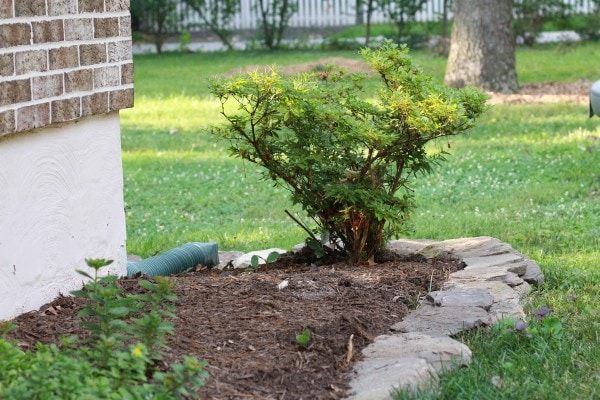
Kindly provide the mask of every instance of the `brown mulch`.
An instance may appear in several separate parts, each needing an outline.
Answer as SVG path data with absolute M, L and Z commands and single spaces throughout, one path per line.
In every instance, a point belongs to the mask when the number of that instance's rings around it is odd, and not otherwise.
M 339 399 L 347 395 L 352 363 L 360 358 L 361 350 L 377 336 L 388 332 L 391 325 L 402 319 L 421 297 L 429 291 L 438 289 L 450 273 L 463 268 L 458 262 L 451 260 L 428 260 L 418 258 L 381 262 L 373 266 L 352 266 L 342 263 L 318 266 L 288 254 L 275 263 L 255 272 L 208 270 L 187 273 L 172 277 L 175 282 L 174 291 L 177 295 L 175 333 L 170 339 L 166 362 L 174 362 L 186 355 L 208 360 L 210 379 L 198 394 L 198 398 L 215 399 Z M 76 316 L 83 303 L 80 299 L 61 296 L 53 302 L 44 306 L 38 311 L 29 312 L 18 317 L 13 321 L 19 328 L 8 336 L 16 340 L 23 349 L 34 349 L 36 341 L 56 343 L 59 336 L 75 334 L 85 336 Z M 294 337 L 308 327 L 313 334 L 308 349 L 302 349 Z M 136 278 L 122 278 L 119 283 L 126 293 L 140 291 Z M 283 281 L 289 282 L 284 289 L 277 288 Z M 352 337 L 353 351 L 347 351 Z

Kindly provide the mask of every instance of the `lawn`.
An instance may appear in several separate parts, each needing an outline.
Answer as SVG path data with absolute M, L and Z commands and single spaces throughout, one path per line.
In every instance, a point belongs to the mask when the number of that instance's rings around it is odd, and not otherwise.
M 515 334 L 510 327 L 499 327 L 488 334 L 479 331 L 464 337 L 475 353 L 472 366 L 443 376 L 439 392 L 419 393 L 416 398 L 576 398 L 595 398 L 600 386 L 600 311 L 596 303 L 600 293 L 600 118 L 588 119 L 586 105 L 554 105 L 502 105 L 488 111 L 468 136 L 452 138 L 449 160 L 432 175 L 422 177 L 416 185 L 418 209 L 413 213 L 410 237 L 440 239 L 486 235 L 505 241 L 540 264 L 546 275 L 546 283 L 532 293 L 530 309 L 545 305 L 562 321 L 562 336 L 537 334 L 530 338 Z M 129 253 L 148 256 L 190 241 L 216 241 L 221 249 L 251 250 L 272 247 L 290 248 L 304 240 L 304 234 L 283 212 L 287 209 L 301 215 L 300 209 L 289 204 L 285 191 L 261 180 L 254 166 L 229 157 L 225 143 L 218 143 L 209 133 L 209 126 L 220 123 L 219 104 L 208 94 L 207 81 L 213 75 L 246 65 L 302 63 L 328 56 L 359 57 L 355 52 L 283 51 L 235 53 L 146 55 L 135 57 L 136 107 L 122 112 L 122 143 Z M 600 80 L 600 65 L 588 61 L 598 59 L 600 44 L 545 46 L 517 51 L 517 66 L 520 82 Z M 414 52 L 415 60 L 437 80 L 442 80 L 445 60 L 424 52 Z

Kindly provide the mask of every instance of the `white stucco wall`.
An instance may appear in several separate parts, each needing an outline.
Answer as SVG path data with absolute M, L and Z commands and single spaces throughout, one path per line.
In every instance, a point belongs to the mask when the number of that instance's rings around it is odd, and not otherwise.
M 74 271 L 85 268 L 85 258 L 106 258 L 114 260 L 109 272 L 124 275 L 126 268 L 126 237 L 124 208 L 119 116 L 118 111 L 83 119 L 59 126 L 55 126 L 0 139 L 0 320 L 10 318 L 24 312 L 36 309 L 55 298 L 60 293 L 66 294 L 82 285 L 82 277 Z

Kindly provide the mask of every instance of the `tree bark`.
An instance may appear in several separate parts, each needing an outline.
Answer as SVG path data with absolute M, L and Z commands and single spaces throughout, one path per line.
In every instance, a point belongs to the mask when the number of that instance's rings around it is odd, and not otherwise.
M 445 84 L 454 87 L 474 86 L 482 90 L 495 92 L 512 93 L 518 91 L 518 84 L 515 63 L 515 42 L 512 24 L 512 18 L 513 0 L 454 0 L 454 23 L 452 31 L 449 56 L 445 78 Z

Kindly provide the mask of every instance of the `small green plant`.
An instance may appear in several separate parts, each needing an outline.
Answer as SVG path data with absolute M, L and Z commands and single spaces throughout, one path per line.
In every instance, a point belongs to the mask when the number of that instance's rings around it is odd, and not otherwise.
M 124 296 L 114 276 L 99 277 L 99 271 L 113 261 L 94 258 L 85 262 L 94 270 L 93 276 L 84 271 L 77 271 L 90 280 L 82 290 L 73 292 L 74 295 L 88 300 L 88 305 L 80 311 L 81 322 L 89 331 L 89 337 L 83 340 L 76 337 L 62 338 L 61 346 L 38 343 L 36 351 L 24 351 L 0 338 L 0 398 L 60 399 L 101 398 L 133 398 L 181 399 L 192 394 L 203 385 L 209 375 L 205 370 L 206 362 L 186 357 L 183 362 L 174 364 L 167 370 L 159 370 L 155 361 L 163 359 L 163 352 L 167 345 L 165 335 L 173 333 L 173 325 L 165 319 L 174 317 L 172 302 L 177 299 L 171 290 L 172 284 L 167 278 L 157 279 L 155 283 L 140 280 L 140 285 L 147 293 Z
M 221 113 L 228 120 L 228 125 L 213 132 L 229 142 L 231 154 L 264 167 L 264 178 L 273 180 L 291 192 L 292 201 L 300 205 L 318 225 L 317 232 L 328 232 L 333 243 L 341 241 L 350 260 L 354 262 L 370 260 L 390 236 L 406 231 L 406 223 L 414 206 L 412 181 L 417 175 L 431 172 L 435 164 L 444 159 L 445 151 L 430 152 L 424 147 L 430 141 L 466 132 L 474 126 L 475 120 L 485 109 L 486 96 L 474 89 L 455 90 L 437 85 L 411 62 L 407 48 L 388 41 L 378 48 L 361 50 L 364 59 L 378 75 L 380 83 L 377 99 L 373 101 L 361 98 L 366 78 L 364 74 L 347 74 L 332 65 L 324 70 L 285 78 L 274 69 L 269 73 L 254 72 L 212 82 L 211 91 L 222 103 Z
M 311 331 L 309 328 L 305 328 L 303 331 L 295 336 L 296 340 L 296 341 L 299 345 L 301 347 L 305 350 L 308 346 L 311 338 Z
M 268 254 L 266 259 L 262 257 L 257 255 L 253 255 L 251 258 L 250 262 L 250 266 L 245 269 L 246 272 L 253 272 L 260 268 L 260 260 L 262 260 L 267 264 L 273 263 L 274 262 L 278 260 L 280 254 L 278 252 L 274 251 Z

